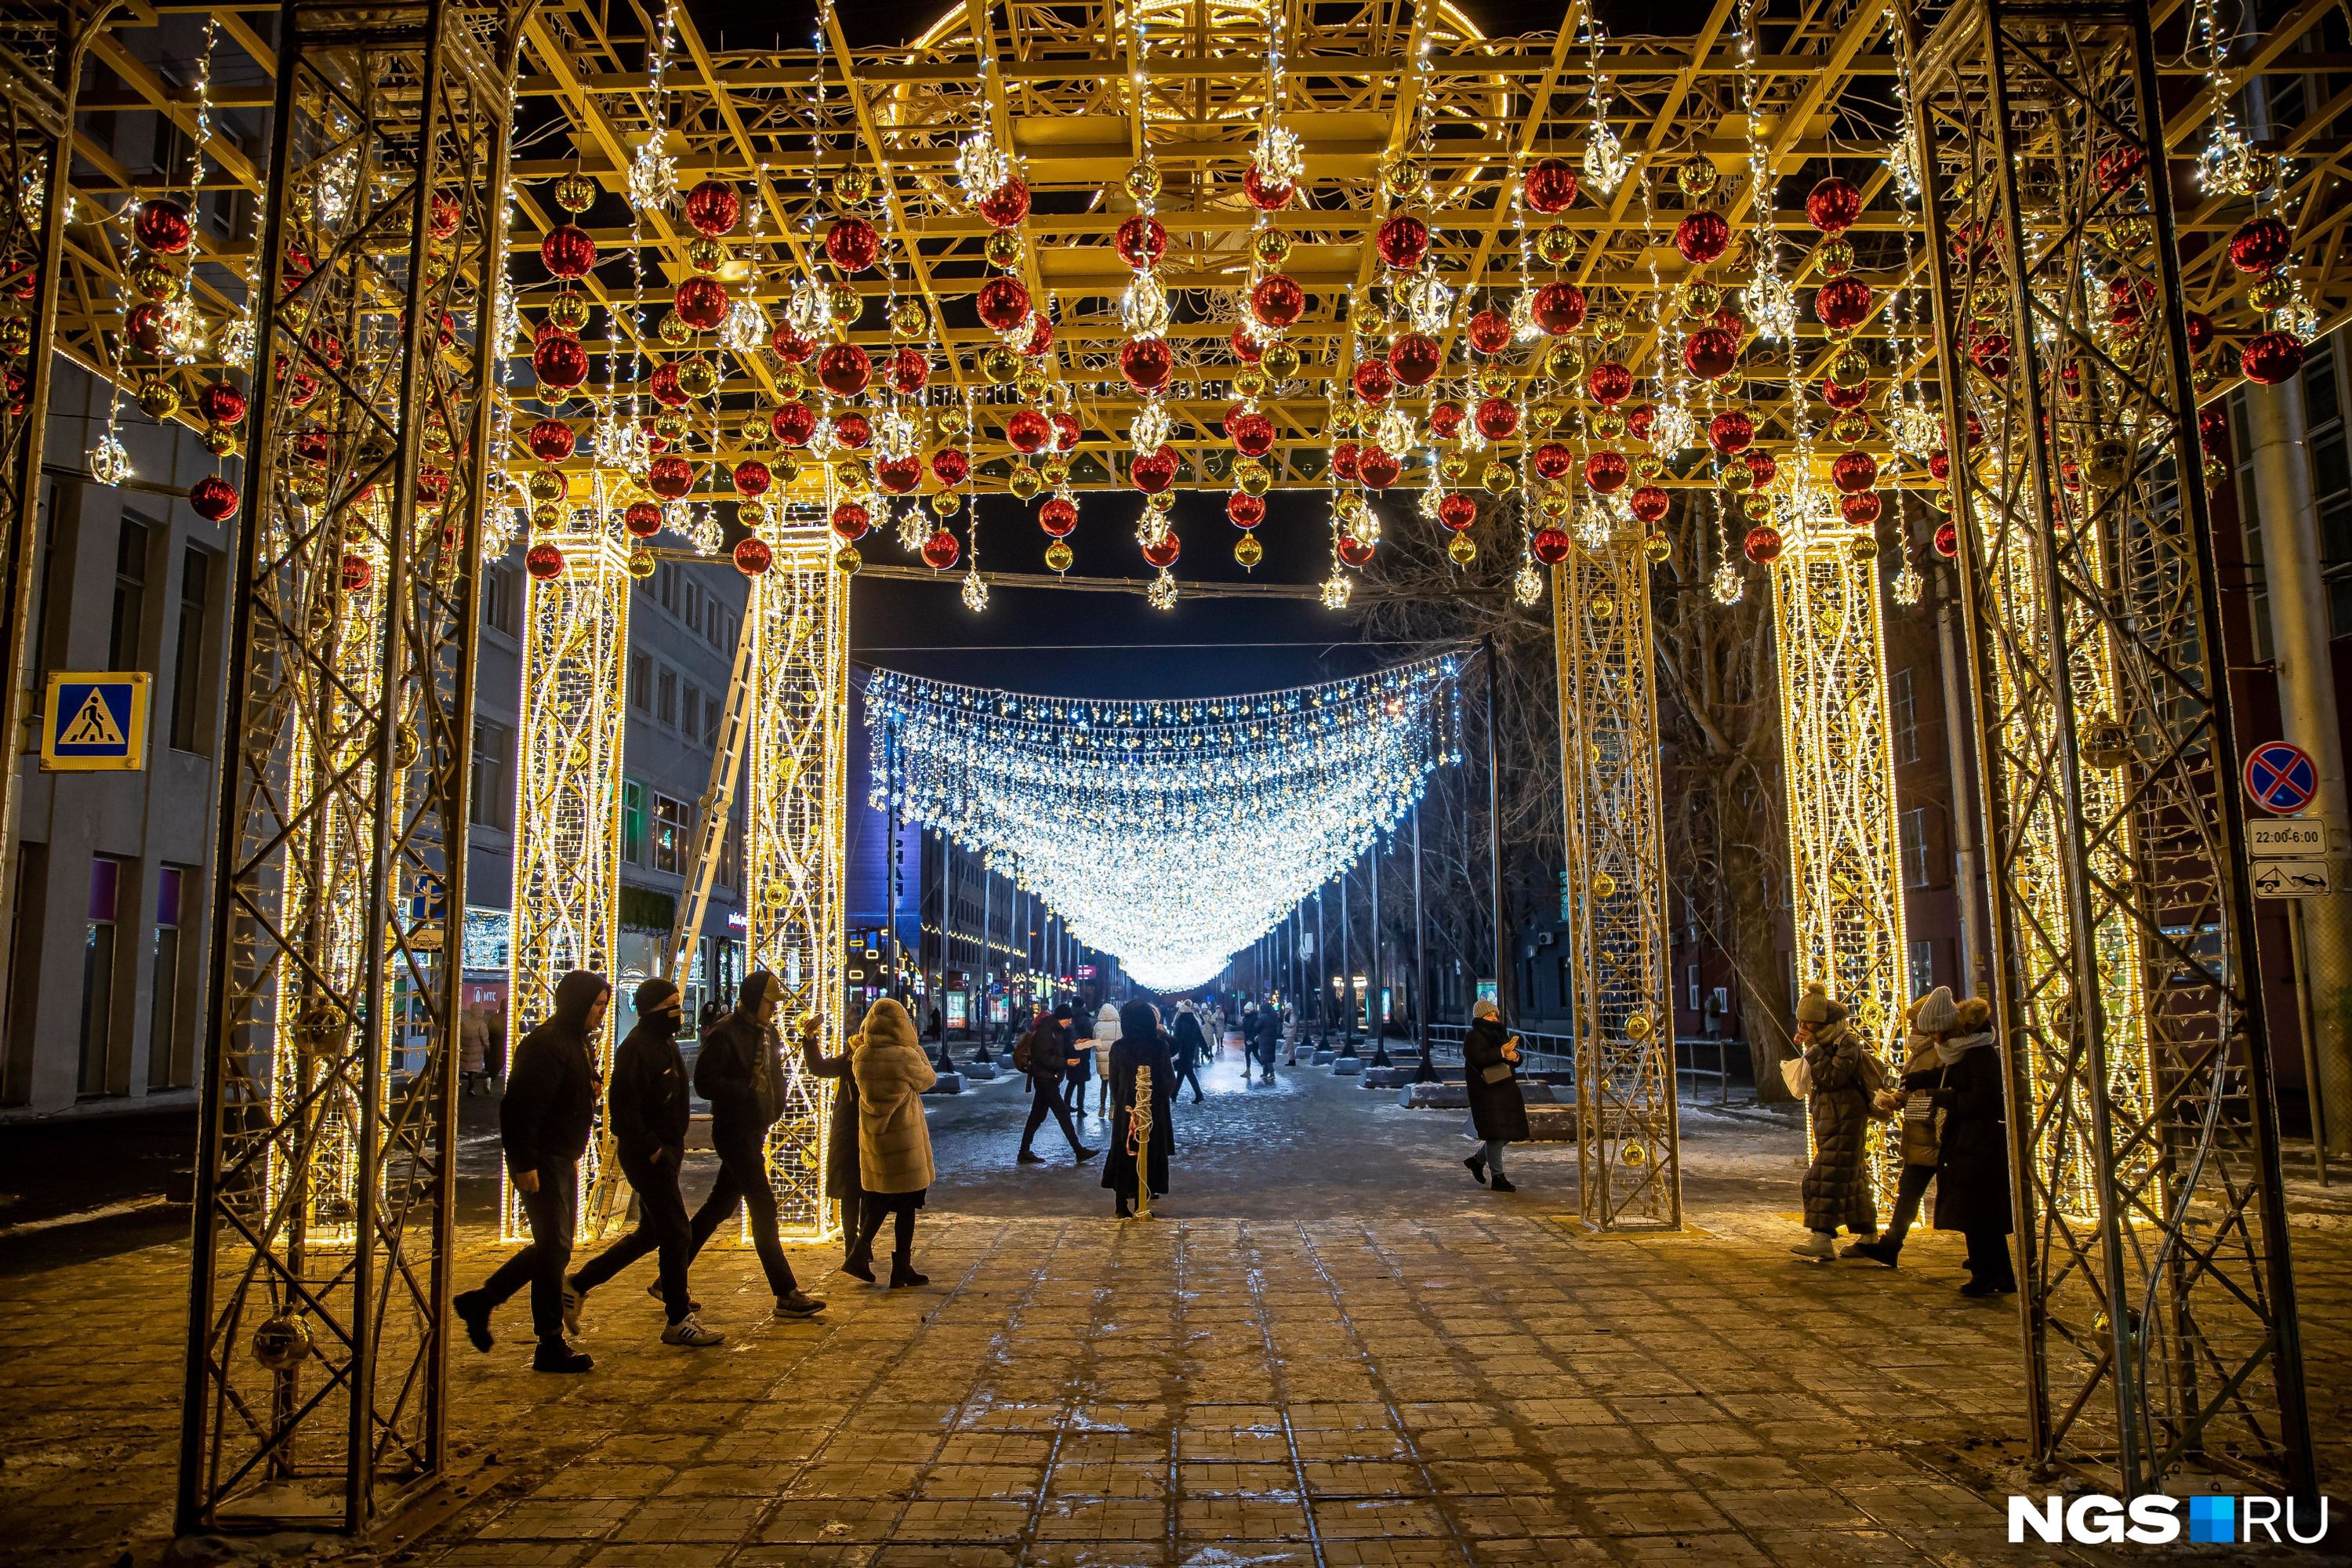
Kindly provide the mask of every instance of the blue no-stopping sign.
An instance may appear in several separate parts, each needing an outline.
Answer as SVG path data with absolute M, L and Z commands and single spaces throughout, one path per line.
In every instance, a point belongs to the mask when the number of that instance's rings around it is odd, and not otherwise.
M 2300 747 L 2280 740 L 2257 746 L 2247 757 L 2242 771 L 2243 785 L 2251 801 L 2273 814 L 2291 816 L 2305 809 L 2315 795 L 2317 784 L 2316 766 L 2312 757 Z

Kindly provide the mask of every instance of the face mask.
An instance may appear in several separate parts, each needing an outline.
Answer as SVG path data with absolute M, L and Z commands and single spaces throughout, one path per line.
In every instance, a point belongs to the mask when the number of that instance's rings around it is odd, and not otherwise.
M 682 1026 L 682 1013 L 678 1005 L 674 1003 L 642 1016 L 642 1021 L 657 1034 L 674 1037 Z

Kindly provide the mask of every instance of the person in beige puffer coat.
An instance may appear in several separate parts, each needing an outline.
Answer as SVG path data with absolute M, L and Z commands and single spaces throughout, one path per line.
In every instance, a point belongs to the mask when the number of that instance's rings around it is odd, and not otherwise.
M 874 1003 L 849 1047 L 851 1070 L 857 1091 L 859 1181 L 865 1191 L 857 1247 L 843 1265 L 844 1273 L 872 1282 L 871 1247 L 885 1215 L 895 1215 L 895 1243 L 890 1286 L 921 1286 L 929 1280 L 911 1267 L 910 1253 L 916 1210 L 922 1208 L 935 1169 L 921 1095 L 937 1083 L 937 1074 L 918 1038 L 912 1020 L 898 1002 L 887 997 Z

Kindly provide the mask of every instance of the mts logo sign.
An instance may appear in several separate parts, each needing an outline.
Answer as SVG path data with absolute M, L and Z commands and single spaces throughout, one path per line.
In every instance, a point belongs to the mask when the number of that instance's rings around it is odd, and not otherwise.
M 2008 1498 L 2009 1542 L 2022 1544 L 2030 1533 L 2042 1542 L 2161 1544 L 2185 1541 L 2191 1543 L 2291 1542 L 2311 1546 L 2326 1539 L 2328 1530 L 2328 1499 L 2317 1499 L 2315 1529 L 2305 1534 L 2297 1526 L 2313 1524 L 2311 1504 L 2304 1503 L 2300 1521 L 2296 1500 L 2264 1496 L 2197 1496 L 2180 1499 L 2150 1494 L 2126 1500 L 2094 1493 L 2070 1499 L 2053 1495 L 2040 1500 L 2014 1495 Z

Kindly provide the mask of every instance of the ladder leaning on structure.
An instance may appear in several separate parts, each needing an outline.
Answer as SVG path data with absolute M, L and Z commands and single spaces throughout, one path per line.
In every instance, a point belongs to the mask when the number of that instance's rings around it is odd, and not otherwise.
M 670 934 L 660 956 L 659 973 L 682 986 L 690 971 L 691 950 L 709 909 L 710 890 L 730 821 L 749 728 L 750 675 L 756 617 L 748 613 L 742 617 L 719 738 L 709 781 L 697 806 L 694 852 Z

